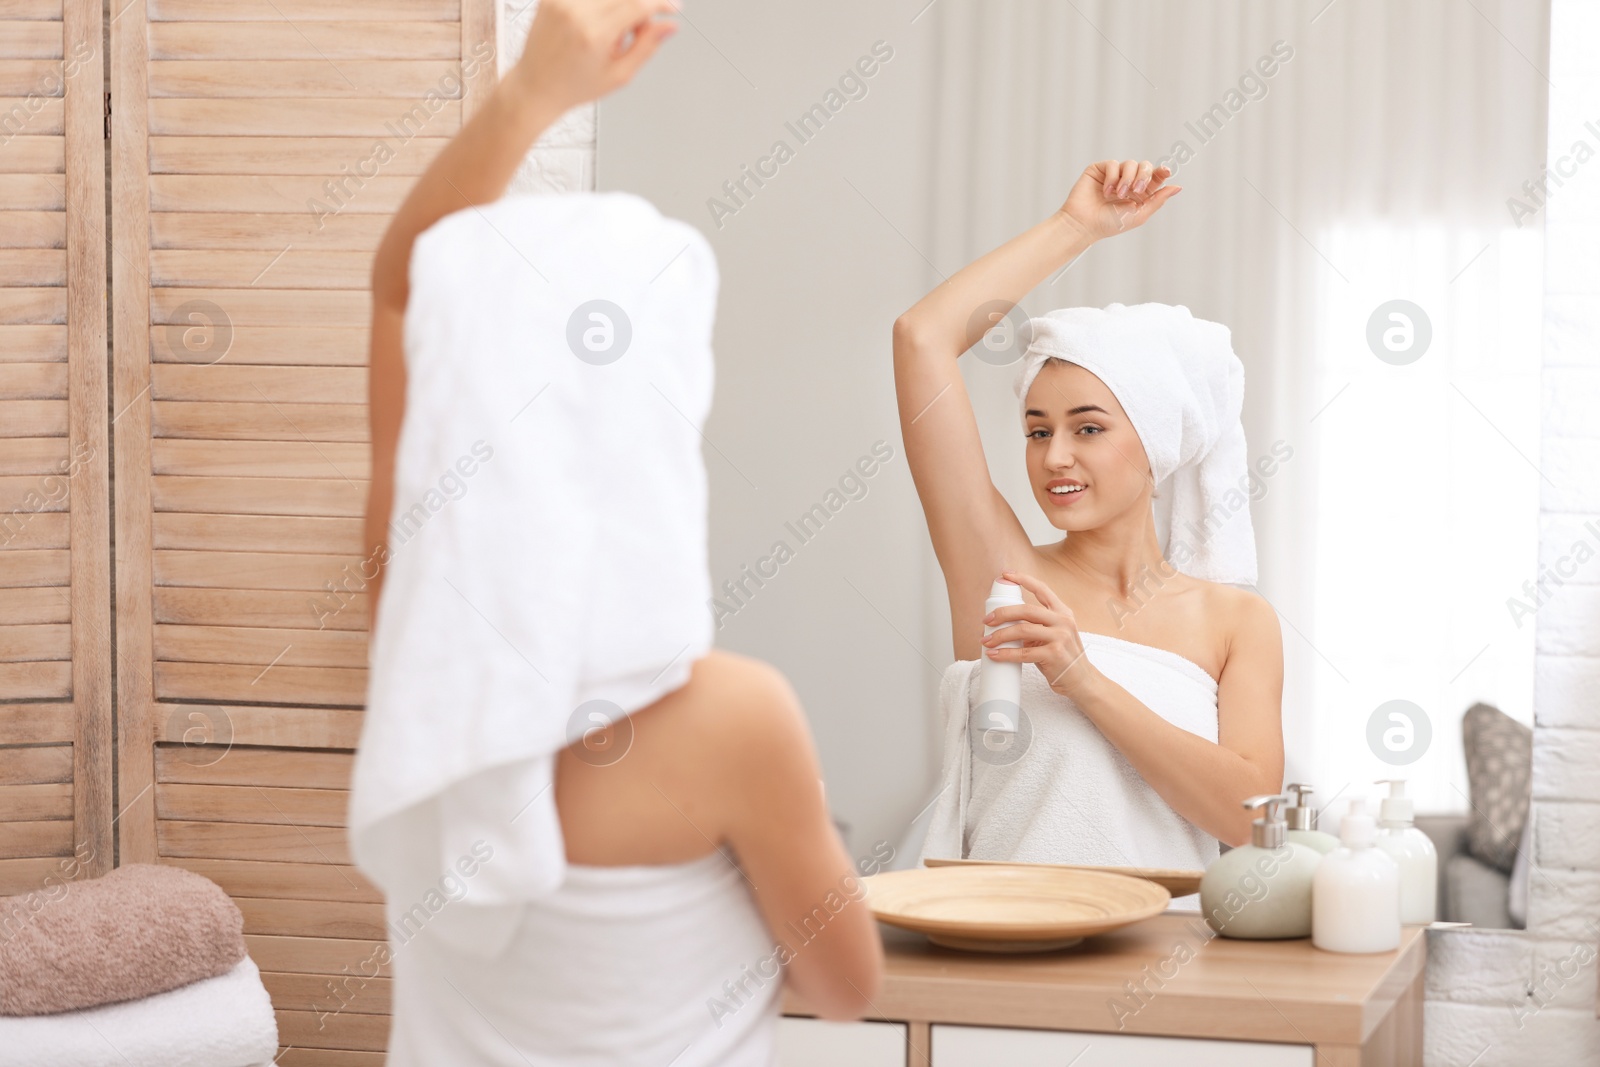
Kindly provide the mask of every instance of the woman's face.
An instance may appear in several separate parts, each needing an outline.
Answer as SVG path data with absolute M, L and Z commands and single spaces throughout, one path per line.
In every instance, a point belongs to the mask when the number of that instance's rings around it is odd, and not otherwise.
M 1095 528 L 1141 504 L 1147 510 L 1153 485 L 1149 464 L 1140 439 L 1120 404 L 1099 378 L 1080 366 L 1050 359 L 1039 369 L 1026 396 L 1027 467 L 1035 498 L 1054 527 L 1066 531 Z

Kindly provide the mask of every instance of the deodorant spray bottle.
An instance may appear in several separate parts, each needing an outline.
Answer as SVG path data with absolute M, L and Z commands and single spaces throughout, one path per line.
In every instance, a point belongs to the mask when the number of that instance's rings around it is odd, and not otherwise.
M 1012 662 L 996 662 L 984 653 L 981 662 L 977 705 L 975 709 L 976 724 L 980 729 L 1009 733 L 1016 732 L 1020 718 L 1021 663 Z M 1023 601 L 1021 586 L 1010 582 L 995 580 L 985 604 L 985 616 L 1001 607 L 1021 605 Z M 1009 641 L 997 647 L 1020 647 L 1021 641 Z M 986 625 L 984 631 L 985 638 L 1000 627 Z

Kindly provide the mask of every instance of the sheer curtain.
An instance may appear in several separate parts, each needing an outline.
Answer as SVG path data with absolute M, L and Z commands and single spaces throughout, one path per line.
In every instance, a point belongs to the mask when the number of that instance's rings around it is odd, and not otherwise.
M 1476 699 L 1531 721 L 1533 625 L 1517 625 L 1507 605 L 1537 573 L 1538 342 L 1548 3 L 1523 0 L 1316 0 L 1306 3 L 1056 0 L 941 0 L 922 16 L 939 20 L 930 260 L 946 274 L 1055 209 L 1087 162 L 1108 157 L 1170 157 L 1184 191 L 1147 227 L 1098 246 L 1023 301 L 1029 314 L 1067 305 L 1162 300 L 1228 324 L 1247 370 L 1245 423 L 1252 457 L 1290 451 L 1252 507 L 1261 558 L 1259 590 L 1278 610 L 1284 633 L 1286 780 L 1315 783 L 1319 805 L 1388 776 L 1411 778 L 1421 811 L 1466 808 L 1459 716 Z M 1030 500 L 1010 390 L 1014 367 L 966 366 L 995 478 L 1039 542 L 1055 535 Z M 1395 752 L 1394 719 L 1374 714 L 1393 700 L 1410 704 L 1411 753 Z M 929 647 L 940 647 L 943 619 L 930 624 Z

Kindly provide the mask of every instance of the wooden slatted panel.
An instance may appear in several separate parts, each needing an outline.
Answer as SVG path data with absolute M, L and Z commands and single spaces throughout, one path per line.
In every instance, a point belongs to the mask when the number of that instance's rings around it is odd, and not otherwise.
M 388 1032 L 388 969 L 366 963 L 386 942 L 382 898 L 351 864 L 344 824 L 349 773 L 366 689 L 366 621 L 361 530 L 370 465 L 365 404 L 371 258 L 392 214 L 417 177 L 493 85 L 492 0 L 132 0 L 113 23 L 114 237 L 129 253 L 115 262 L 120 708 L 131 740 L 121 753 L 122 859 L 177 864 L 216 880 L 240 905 L 248 944 L 277 1007 L 283 1065 L 378 1065 Z M 19 308 L 49 314 L 30 279 L 50 262 L 18 258 Z M 358 991 L 340 987 L 359 972 L 378 973 Z M 31 211 L 44 193 L 19 183 Z M 29 217 L 42 241 L 49 226 Z
M 113 861 L 108 467 L 105 290 L 105 145 L 102 127 L 101 9 L 98 0 L 8 0 L 0 5 L 0 895 L 45 888 L 57 881 L 106 873 Z
M 0 236 L 0 272 L 0 426 L 7 427 L 0 457 L 0 589 L 31 591 L 29 606 L 49 614 L 31 616 L 19 606 L 0 619 L 0 700 L 65 699 L 71 696 L 70 583 L 70 522 L 40 523 L 43 518 L 65 519 L 70 511 L 74 478 L 60 476 L 70 457 L 66 189 L 66 140 L 61 123 L 41 120 L 44 101 L 65 102 L 64 13 L 60 0 L 6 10 L 0 21 L 0 93 L 18 99 L 0 114 Z

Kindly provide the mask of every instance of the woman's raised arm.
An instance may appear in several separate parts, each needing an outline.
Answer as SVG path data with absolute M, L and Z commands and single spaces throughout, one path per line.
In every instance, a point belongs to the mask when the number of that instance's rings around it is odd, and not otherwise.
M 976 421 L 957 363 L 958 357 L 975 343 L 1028 292 L 1099 239 L 1139 226 L 1180 188 L 1161 186 L 1171 171 L 1148 162 L 1107 160 L 1086 167 L 1062 207 L 1041 222 L 957 272 L 895 320 L 893 338 L 896 391 L 906 455 L 953 604 L 972 604 L 976 621 L 992 580 L 1004 569 L 1032 570 L 1031 544 L 1019 520 L 991 481 Z
M 393 217 L 376 252 L 371 275 L 372 317 L 368 389 L 371 449 L 371 476 L 364 528 L 365 571 L 376 572 L 367 582 L 369 624 L 374 624 L 388 550 L 386 526 L 393 506 L 393 461 L 404 412 L 406 378 L 403 354 L 403 324 L 409 289 L 409 264 L 415 238 L 445 215 L 500 198 L 536 138 L 565 112 L 625 85 L 677 26 L 675 22 L 655 18 L 678 10 L 674 0 L 541 0 L 521 58 L 493 90 L 483 106 L 434 158 Z

